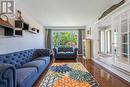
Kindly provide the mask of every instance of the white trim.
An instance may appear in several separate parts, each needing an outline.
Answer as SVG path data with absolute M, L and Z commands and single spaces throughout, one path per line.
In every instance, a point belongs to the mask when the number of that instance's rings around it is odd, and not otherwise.
M 86 26 L 44 26 L 46 30 L 47 29 L 52 29 L 56 30 L 54 29 L 59 30 L 59 29 L 62 30 L 67 29 L 71 30 L 76 29 L 86 29 Z
M 125 3 L 113 11 L 106 16 L 96 22 L 95 24 L 99 23 L 99 22 L 104 20 L 109 17 L 113 15 L 117 15 L 123 12 L 125 10 L 121 11 L 120 10 L 128 6 L 128 8 L 126 10 L 130 9 L 129 8 L 130 2 L 130 0 L 127 0 Z M 120 11 L 119 13 L 117 12 Z

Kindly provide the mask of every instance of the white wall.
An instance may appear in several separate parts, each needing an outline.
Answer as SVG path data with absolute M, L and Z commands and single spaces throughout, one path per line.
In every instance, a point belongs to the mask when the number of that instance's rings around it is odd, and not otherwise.
M 38 23 L 38 22 L 34 20 L 32 16 L 30 15 L 25 11 L 26 9 L 23 10 L 22 7 L 18 7 L 16 3 L 16 9 L 20 10 L 22 12 L 22 16 L 25 22 L 29 23 L 30 27 L 34 27 L 40 29 L 40 33 L 38 34 L 34 34 L 27 31 L 23 31 L 23 36 L 17 37 L 9 37 L 1 35 L 0 36 L 0 54 L 3 54 L 13 52 L 27 49 L 40 48 L 44 48 L 45 46 L 45 35 L 44 37 L 45 33 L 45 30 L 42 25 Z
M 99 38 L 99 32 L 96 26 L 97 25 L 93 25 L 92 29 L 91 30 L 91 34 L 92 44 L 93 42 L 92 47 L 92 58 L 97 58 L 98 57 L 99 45 L 99 41 L 98 36 Z

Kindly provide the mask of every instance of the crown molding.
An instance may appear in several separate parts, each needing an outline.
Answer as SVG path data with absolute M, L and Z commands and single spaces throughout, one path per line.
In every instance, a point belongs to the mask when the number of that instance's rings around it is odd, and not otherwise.
M 44 26 L 46 30 L 47 29 L 72 29 L 70 30 L 75 29 L 86 29 L 86 26 Z

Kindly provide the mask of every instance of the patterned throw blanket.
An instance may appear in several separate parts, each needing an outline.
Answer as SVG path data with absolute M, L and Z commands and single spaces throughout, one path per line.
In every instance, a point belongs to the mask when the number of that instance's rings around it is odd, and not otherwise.
M 40 84 L 40 86 L 38 87 L 100 87 L 100 86 L 95 80 L 93 77 L 86 69 L 81 63 L 56 63 L 52 64 L 50 68 L 49 69 L 49 70 Z

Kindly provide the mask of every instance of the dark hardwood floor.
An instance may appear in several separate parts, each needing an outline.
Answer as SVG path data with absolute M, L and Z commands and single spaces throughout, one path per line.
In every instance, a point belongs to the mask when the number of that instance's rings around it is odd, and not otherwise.
M 78 58 L 77 61 L 80 62 L 85 66 L 85 67 L 93 76 L 102 87 L 130 87 L 130 83 L 121 78 L 110 71 L 103 67 L 91 60 L 85 60 L 81 58 Z M 42 80 L 47 72 L 49 67 L 54 61 L 51 61 L 50 65 L 48 67 L 45 72 L 43 72 L 39 78 L 35 83 L 33 87 L 39 87 L 39 85 Z M 57 60 L 54 62 L 59 63 L 73 62 L 77 62 L 76 61 L 70 60 Z

